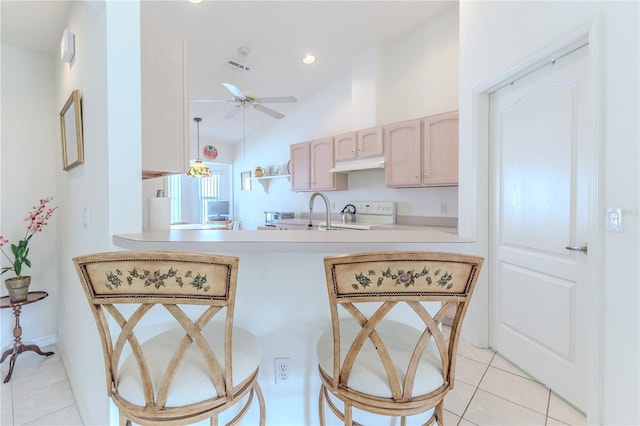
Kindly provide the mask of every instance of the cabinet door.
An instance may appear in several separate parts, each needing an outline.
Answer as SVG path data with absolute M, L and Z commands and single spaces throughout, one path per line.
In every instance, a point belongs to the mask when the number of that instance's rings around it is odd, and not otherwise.
M 378 157 L 384 155 L 384 133 L 382 128 L 373 128 L 357 132 L 357 143 L 358 157 L 363 158 Z
M 312 141 L 310 143 L 311 175 L 311 179 L 310 188 L 314 190 L 326 190 L 335 188 L 335 174 L 328 171 L 334 167 L 334 159 L 333 138 L 329 137 Z
M 310 146 L 309 142 L 301 142 L 303 143 L 292 144 L 290 147 L 290 156 L 291 162 L 290 166 L 291 182 L 291 189 L 294 191 L 302 191 L 309 190 L 310 186 Z
M 352 132 L 340 135 L 334 137 L 334 145 L 335 161 L 351 160 L 356 158 L 357 154 L 357 149 L 356 132 Z
M 386 183 L 389 186 L 420 186 L 421 182 L 421 120 L 417 119 L 390 125 L 385 127 L 385 133 Z
M 143 176 L 148 177 L 173 173 L 184 173 L 187 167 L 187 156 L 188 126 L 185 126 L 187 110 L 185 93 L 186 77 L 186 50 L 182 40 L 167 33 L 146 28 L 141 32 L 141 123 L 142 145 L 142 164 Z
M 424 119 L 423 130 L 424 145 L 423 152 L 423 184 L 430 186 L 441 186 L 458 185 L 458 112 L 441 114 Z

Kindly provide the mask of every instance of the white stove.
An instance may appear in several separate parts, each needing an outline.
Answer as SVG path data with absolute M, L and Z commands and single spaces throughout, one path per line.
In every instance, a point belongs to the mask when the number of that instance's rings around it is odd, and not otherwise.
M 355 206 L 355 222 L 342 223 L 341 221 L 332 221 L 331 226 L 338 229 L 367 230 L 372 229 L 372 226 L 384 224 L 396 224 L 396 203 L 388 201 L 355 201 L 348 203 Z M 326 225 L 323 221 L 320 226 Z

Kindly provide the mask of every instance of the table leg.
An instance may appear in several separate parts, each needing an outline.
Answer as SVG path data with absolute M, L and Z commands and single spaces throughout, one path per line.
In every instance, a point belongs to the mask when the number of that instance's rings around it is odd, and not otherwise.
M 31 345 L 22 345 L 20 352 L 20 353 L 28 351 L 32 351 L 35 352 L 40 355 L 45 356 L 49 356 L 54 354 L 55 353 L 51 351 L 47 352 L 42 352 L 40 348 L 37 345 L 33 344 Z
M 15 364 L 18 355 L 26 351 L 32 351 L 43 356 L 49 356 L 54 354 L 54 352 L 42 352 L 40 348 L 36 345 L 23 345 L 21 338 L 22 330 L 19 319 L 20 318 L 21 306 L 14 306 L 15 325 L 13 333 L 14 335 L 14 343 L 13 348 L 5 351 L 0 359 L 0 363 L 4 362 L 7 356 L 11 354 L 9 367 L 9 371 L 3 382 L 6 383 L 10 381 Z
M 17 359 L 18 352 L 14 352 L 11 357 L 10 360 L 10 367 L 8 373 L 3 382 L 6 383 L 7 383 L 10 381 L 15 363 L 16 357 Z
M 7 383 L 10 381 L 17 357 L 22 353 L 27 351 L 31 351 L 35 352 L 40 355 L 45 356 L 49 356 L 55 353 L 51 351 L 47 352 L 42 352 L 38 345 L 24 345 L 20 344 L 20 345 L 8 350 L 4 352 L 0 363 L 4 361 L 9 354 L 11 354 L 8 373 L 3 382 Z
M 0 360 L 0 363 L 4 362 L 4 361 L 8 355 L 12 353 L 14 350 L 14 348 L 10 349 L 9 349 L 4 352 Z

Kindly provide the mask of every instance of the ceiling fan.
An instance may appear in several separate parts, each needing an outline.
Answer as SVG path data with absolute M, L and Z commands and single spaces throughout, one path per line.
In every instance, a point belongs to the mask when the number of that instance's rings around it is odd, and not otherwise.
M 265 114 L 277 119 L 284 118 L 283 114 L 264 105 L 266 103 L 296 103 L 297 99 L 293 96 L 273 97 L 257 97 L 247 92 L 242 90 L 233 84 L 227 83 L 221 83 L 234 97 L 231 99 L 198 99 L 192 100 L 190 102 L 199 103 L 223 102 L 236 104 L 223 118 L 228 119 L 232 118 L 241 110 L 249 106 Z M 249 49 L 245 47 L 238 48 L 239 55 L 244 58 L 248 55 Z M 239 64 L 233 63 L 239 68 L 243 70 L 243 83 L 244 81 L 244 75 L 247 70 L 247 66 L 243 64 Z

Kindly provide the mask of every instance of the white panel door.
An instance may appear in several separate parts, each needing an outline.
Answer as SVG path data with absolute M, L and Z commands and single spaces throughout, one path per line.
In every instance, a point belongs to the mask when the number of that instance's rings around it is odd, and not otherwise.
M 587 291 L 596 281 L 590 281 L 587 252 L 570 250 L 565 247 L 586 247 L 591 203 L 592 136 L 587 130 L 588 50 L 586 46 L 491 94 L 491 175 L 490 312 L 490 343 L 498 352 L 581 410 L 586 411 L 587 399 Z

